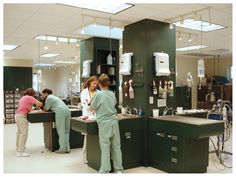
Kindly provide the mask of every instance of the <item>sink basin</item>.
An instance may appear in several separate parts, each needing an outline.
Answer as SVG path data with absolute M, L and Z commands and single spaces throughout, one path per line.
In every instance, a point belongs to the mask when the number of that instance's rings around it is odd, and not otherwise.
M 132 114 L 117 114 L 118 118 L 118 119 L 129 118 L 138 118 L 139 116 Z

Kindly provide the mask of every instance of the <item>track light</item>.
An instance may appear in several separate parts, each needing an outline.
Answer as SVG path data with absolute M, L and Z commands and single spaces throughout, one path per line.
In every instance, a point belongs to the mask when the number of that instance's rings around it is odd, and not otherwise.
M 59 42 L 58 37 L 57 36 L 56 43 L 58 46 Z
M 178 32 L 178 40 L 182 40 L 182 37 L 180 32 Z
M 44 47 L 45 50 L 48 50 L 47 41 L 47 35 L 46 38 L 46 45 Z
M 191 42 L 192 41 L 191 36 L 191 34 L 189 32 L 188 38 L 188 42 Z

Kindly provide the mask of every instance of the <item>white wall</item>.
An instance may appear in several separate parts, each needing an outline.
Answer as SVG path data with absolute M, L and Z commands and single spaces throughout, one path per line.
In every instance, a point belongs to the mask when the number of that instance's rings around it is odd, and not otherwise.
M 191 72 L 193 77 L 194 83 L 192 86 L 192 108 L 196 108 L 197 106 L 197 87 L 199 80 L 197 76 L 197 64 L 198 58 L 196 57 L 187 56 L 181 55 L 177 55 L 176 62 L 176 86 L 182 86 L 187 85 L 187 73 L 190 72 Z
M 51 89 L 53 92 L 53 94 L 57 95 L 56 91 L 57 89 L 57 71 L 53 69 L 41 69 L 42 71 L 42 83 L 38 86 L 40 86 L 39 89 L 40 93 L 43 89 L 47 88 Z M 33 70 L 33 73 L 36 73 L 37 71 L 37 70 L 35 67 Z
M 21 59 L 4 59 L 4 66 L 10 66 L 25 67 L 32 67 L 33 65 L 33 60 Z
M 69 66 L 65 67 L 61 67 L 57 69 L 57 78 L 56 91 L 57 95 L 63 97 L 67 97 L 69 93 L 70 89 L 71 90 L 75 92 L 81 91 L 80 90 L 80 79 L 79 74 L 80 72 L 79 65 L 73 65 L 73 67 Z M 79 73 L 78 74 L 77 80 L 77 84 L 76 86 L 72 86 L 69 82 L 69 74 L 73 72 Z

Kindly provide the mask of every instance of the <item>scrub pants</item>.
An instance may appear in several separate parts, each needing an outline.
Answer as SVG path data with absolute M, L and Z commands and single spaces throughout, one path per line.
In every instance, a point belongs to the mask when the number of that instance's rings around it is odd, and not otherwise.
M 28 135 L 28 123 L 27 116 L 25 115 L 20 114 L 16 114 L 15 117 L 18 129 L 17 133 L 16 142 L 16 148 L 17 152 L 23 152 L 25 149 L 25 147 Z
M 123 171 L 122 160 L 122 156 L 120 142 L 120 136 L 118 122 L 117 120 L 113 120 L 115 121 L 111 121 L 103 123 L 99 123 L 99 142 L 101 150 L 101 164 L 99 172 L 102 173 L 109 173 L 111 170 L 110 158 L 110 154 L 111 154 L 111 158 L 113 161 L 114 168 L 115 172 L 119 171 Z
M 69 141 L 70 131 L 70 121 L 71 113 L 68 114 L 63 116 L 63 115 L 56 113 L 55 112 L 56 116 L 55 119 L 56 123 L 56 127 L 59 138 L 59 146 L 60 146 L 59 150 L 66 152 L 70 151 L 70 145 Z

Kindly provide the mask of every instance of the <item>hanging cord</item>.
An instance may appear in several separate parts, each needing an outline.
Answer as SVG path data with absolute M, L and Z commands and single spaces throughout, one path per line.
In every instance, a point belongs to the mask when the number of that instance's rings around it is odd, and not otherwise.
M 227 168 L 232 168 L 232 166 L 229 166 L 225 165 L 223 160 L 222 159 L 220 151 L 218 151 L 212 139 L 210 138 L 209 138 L 211 142 L 212 143 L 216 153 L 219 152 L 219 155 L 216 155 L 220 162 L 220 164 Z
M 110 15 L 109 24 L 109 28 L 110 42 L 110 53 L 112 56 L 112 52 L 111 41 L 111 17 Z

